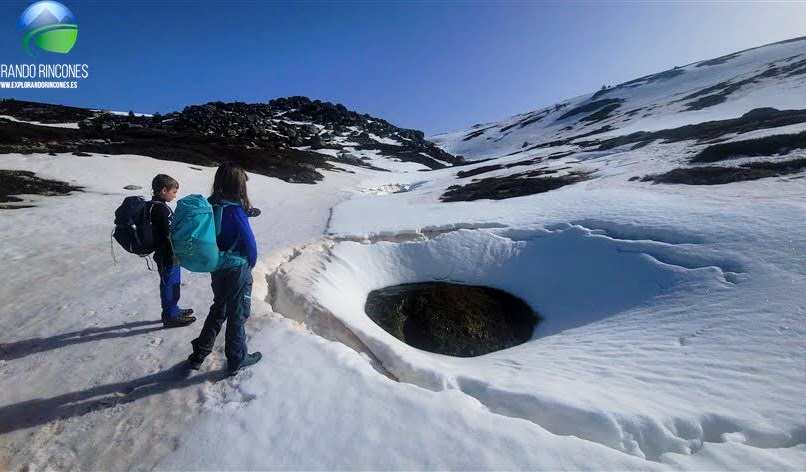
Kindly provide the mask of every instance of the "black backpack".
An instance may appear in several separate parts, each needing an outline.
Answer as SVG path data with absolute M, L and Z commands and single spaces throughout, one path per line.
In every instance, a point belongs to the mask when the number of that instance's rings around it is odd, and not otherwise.
M 130 196 L 125 198 L 123 202 L 115 212 L 115 228 L 112 235 L 117 242 L 128 252 L 142 256 L 146 256 L 154 252 L 156 246 L 155 231 L 151 219 L 152 203 L 139 196 Z

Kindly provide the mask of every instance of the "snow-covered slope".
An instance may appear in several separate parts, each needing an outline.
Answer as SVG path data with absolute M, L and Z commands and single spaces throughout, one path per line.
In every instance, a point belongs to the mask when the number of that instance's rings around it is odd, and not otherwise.
M 215 168 L 130 155 L 3 154 L 1 169 L 29 171 L 85 188 L 64 196 L 21 196 L 23 208 L 0 211 L 3 270 L 0 276 L 0 468 L 217 470 L 240 469 L 804 470 L 806 466 L 806 414 L 801 397 L 806 387 L 806 218 L 806 153 L 796 134 L 806 129 L 803 76 L 780 71 L 803 59 L 803 39 L 747 51 L 619 86 L 596 96 L 579 98 L 531 123 L 504 128 L 539 116 L 524 114 L 464 142 L 461 133 L 434 139 L 459 154 L 492 160 L 425 172 L 407 162 L 385 171 L 355 166 L 352 174 L 325 167 L 320 184 L 300 185 L 250 173 L 250 198 L 264 213 L 252 221 L 260 252 L 248 330 L 250 350 L 262 350 L 265 360 L 230 379 L 224 377 L 223 339 L 200 372 L 189 372 L 182 363 L 200 326 L 171 330 L 157 329 L 157 279 L 137 257 L 119 253 L 116 266 L 109 255 L 112 214 L 132 184 L 147 188 L 151 176 L 162 171 L 179 179 L 181 193 L 208 193 Z M 525 344 L 481 356 L 461 359 L 422 351 L 401 342 L 370 320 L 364 308 L 369 291 L 392 285 L 430 280 L 491 286 L 522 297 L 545 318 Z M 732 89 L 724 103 L 693 111 L 680 110 L 708 93 L 674 103 L 698 90 L 763 74 L 771 62 L 781 69 Z M 182 304 L 203 315 L 211 301 L 209 275 L 183 273 Z M 596 124 L 578 119 L 599 112 L 593 108 L 552 123 L 574 108 L 609 98 L 624 98 L 615 114 Z M 718 122 L 670 131 L 667 123 L 699 112 Z M 656 183 L 642 178 L 682 169 L 689 184 Z M 662 120 L 662 130 L 627 139 L 637 126 L 651 129 L 652 119 Z M 573 137 L 608 124 L 614 127 L 608 136 Z M 626 116 L 627 104 L 649 109 L 650 116 Z M 388 159 L 379 148 L 373 159 Z
M 806 187 L 803 174 L 806 146 L 794 136 L 806 128 L 804 115 L 760 108 L 806 109 L 806 57 L 802 38 L 684 67 L 507 121 L 433 139 L 450 152 L 488 161 L 427 174 L 371 175 L 360 185 L 364 193 L 336 206 L 328 231 L 336 246 L 302 254 L 279 268 L 270 278 L 273 307 L 323 335 L 372 354 L 394 378 L 435 391 L 462 391 L 498 415 L 528 420 L 552 433 L 580 438 L 653 463 L 691 469 L 802 468 L 806 465 L 806 414 L 798 394 L 806 385 L 806 304 L 806 258 Z M 363 309 L 369 292 L 384 287 L 428 280 L 497 287 L 522 297 L 547 318 L 527 344 L 472 359 L 453 358 L 418 350 L 397 340 L 369 319 Z M 737 174 L 727 185 L 657 185 L 635 180 L 685 168 L 691 183 L 721 183 L 699 177 L 708 170 L 697 159 L 717 145 L 737 145 L 738 155 L 726 154 L 715 164 L 719 172 Z M 587 106 L 610 97 L 625 109 L 648 108 L 647 116 L 620 113 L 594 124 L 580 119 L 608 105 Z M 730 84 L 725 103 L 695 111 L 682 110 L 723 85 Z M 793 172 L 761 177 L 749 171 L 786 162 Z M 606 142 L 643 128 L 649 133 L 633 141 Z M 612 126 L 607 135 L 575 138 L 595 127 Z M 771 136 L 789 146 L 763 152 Z M 668 131 L 673 127 L 709 120 L 714 123 Z M 373 190 L 392 187 L 403 190 L 390 195 Z
M 436 135 L 428 138 L 450 153 L 472 160 L 498 157 L 550 142 L 568 142 L 605 138 L 639 131 L 654 131 L 707 121 L 737 118 L 754 108 L 806 109 L 806 36 L 732 54 L 716 59 L 694 63 L 630 81 L 610 88 L 562 102 L 553 106 L 518 115 L 500 122 L 480 124 L 469 129 Z

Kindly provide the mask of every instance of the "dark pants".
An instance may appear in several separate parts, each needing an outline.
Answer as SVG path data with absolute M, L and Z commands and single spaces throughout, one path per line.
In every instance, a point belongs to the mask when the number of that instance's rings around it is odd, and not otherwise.
M 179 314 L 178 302 L 180 298 L 181 270 L 179 265 L 166 265 L 158 264 L 158 271 L 160 278 L 160 294 L 162 310 L 161 316 L 163 321 L 175 319 Z
M 191 342 L 196 356 L 203 358 L 211 353 L 217 336 L 220 331 L 225 319 L 227 323 L 225 335 L 225 353 L 230 371 L 237 369 L 247 356 L 247 348 L 244 324 L 250 315 L 251 307 L 251 295 L 253 280 L 250 267 L 245 263 L 238 266 L 219 270 L 212 273 L 212 288 L 214 296 L 214 300 L 199 337 Z

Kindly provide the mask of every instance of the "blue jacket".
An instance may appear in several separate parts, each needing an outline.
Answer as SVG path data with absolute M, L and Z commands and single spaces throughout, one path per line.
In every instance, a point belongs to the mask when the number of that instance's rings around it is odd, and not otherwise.
M 221 231 L 217 238 L 217 243 L 220 250 L 225 251 L 232 249 L 246 258 L 249 267 L 254 267 L 257 261 L 257 248 L 256 241 L 250 226 L 246 212 L 240 204 L 228 201 L 229 204 L 223 207 L 221 226 Z M 236 244 L 237 237 L 239 239 Z

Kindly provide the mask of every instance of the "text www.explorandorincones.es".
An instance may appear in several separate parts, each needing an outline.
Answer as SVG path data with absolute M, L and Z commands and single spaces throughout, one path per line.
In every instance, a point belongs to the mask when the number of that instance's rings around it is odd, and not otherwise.
M 78 82 L 74 81 L 0 81 L 0 89 L 32 89 L 30 88 L 39 89 L 73 89 L 78 88 Z

